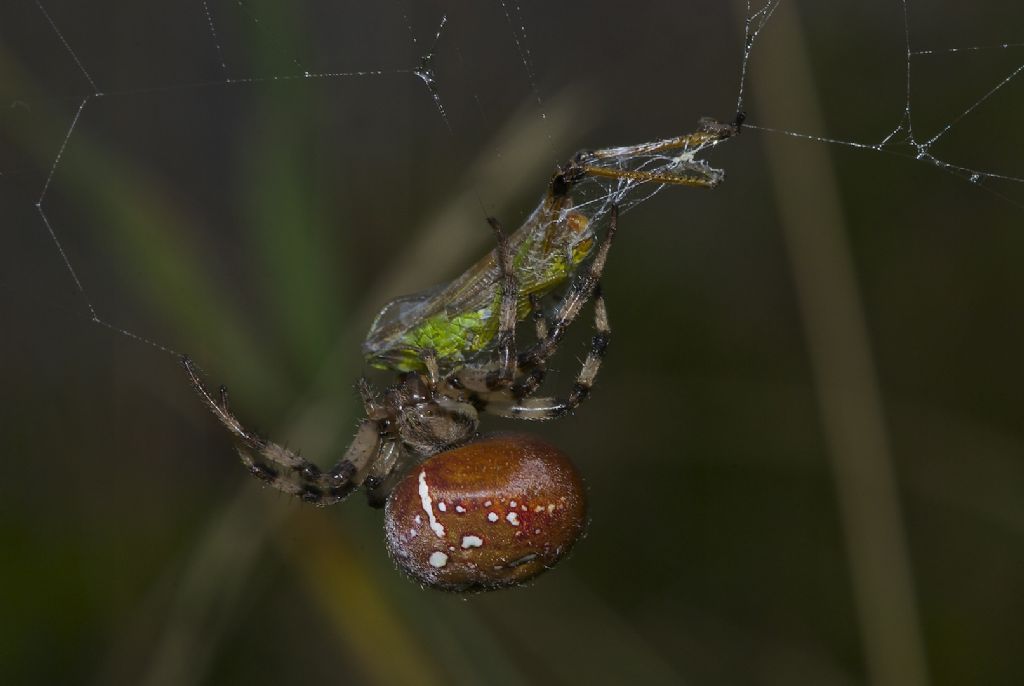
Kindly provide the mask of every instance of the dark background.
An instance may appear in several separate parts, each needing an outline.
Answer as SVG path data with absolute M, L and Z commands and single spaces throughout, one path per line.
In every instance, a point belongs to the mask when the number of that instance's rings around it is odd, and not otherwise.
M 572 418 L 530 427 L 571 453 L 590 484 L 590 532 L 569 560 L 525 588 L 466 598 L 420 589 L 396 573 L 384 552 L 380 515 L 356 498 L 322 512 L 262 488 L 239 467 L 225 432 L 199 404 L 171 355 L 94 323 L 34 205 L 38 198 L 102 321 L 195 357 L 213 379 L 230 385 L 236 410 L 255 426 L 326 464 L 344 447 L 359 413 L 352 384 L 362 371 L 358 345 L 377 308 L 393 296 L 451 278 L 489 247 L 488 212 L 512 226 L 534 207 L 554 164 L 580 148 L 635 143 L 691 130 L 699 116 L 732 117 L 743 53 L 742 3 L 456 3 L 209 2 L 218 37 L 212 38 L 201 3 L 43 2 L 95 85 L 91 86 L 34 2 L 15 0 L 0 8 L 0 286 L 2 371 L 0 517 L 0 678 L 6 683 L 290 683 L 315 679 L 348 684 L 690 683 L 695 684 L 1018 683 L 1024 668 L 1024 434 L 1021 405 L 1024 295 L 1024 188 L 1016 182 L 969 183 L 894 146 L 892 154 L 797 140 L 752 129 L 712 154 L 729 179 L 712 193 L 670 188 L 624 217 L 604 281 L 615 335 L 594 395 Z M 787 3 L 755 44 L 746 104 L 752 124 L 875 143 L 900 123 L 904 105 L 903 19 L 899 2 Z M 912 115 L 917 139 L 925 141 L 1024 61 L 1024 48 L 1008 48 L 914 57 Z M 1023 84 L 1013 81 L 954 127 L 930 153 L 966 167 L 1024 177 Z M 912 43 L 921 49 L 1019 42 L 1024 8 L 1008 1 L 942 10 L 916 1 L 910 7 Z M 819 234 L 840 236 L 838 254 L 795 249 L 787 224 L 816 223 L 823 204 L 836 212 Z M 446 126 L 415 69 L 447 12 L 433 63 Z M 556 364 L 567 388 L 590 331 L 582 322 Z M 833 296 L 836 254 L 855 276 L 854 302 Z M 884 595 L 858 581 L 876 542 Z M 46 177 L 77 108 L 89 97 L 49 186 Z M 815 339 L 808 303 L 840 322 Z M 384 69 L 378 76 L 271 79 L 267 77 Z M 828 416 L 854 414 L 845 434 Z M 850 544 L 853 529 L 867 533 L 867 548 Z M 858 437 L 882 436 L 858 455 Z M 484 428 L 523 428 L 491 419 Z

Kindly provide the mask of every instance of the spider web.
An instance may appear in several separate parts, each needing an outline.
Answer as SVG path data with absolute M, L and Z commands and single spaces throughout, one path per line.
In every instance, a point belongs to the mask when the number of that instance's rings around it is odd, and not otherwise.
M 425 90 L 448 137 L 440 156 L 457 161 L 468 154 L 455 145 L 478 146 L 495 108 L 483 104 L 466 69 L 478 47 L 475 25 L 482 20 L 491 36 L 505 35 L 505 53 L 518 64 L 520 82 L 517 97 L 534 101 L 533 116 L 542 121 L 547 117 L 538 75 L 530 15 L 542 40 L 549 40 L 545 23 L 517 3 L 496 2 L 489 17 L 438 7 L 417 6 L 418 17 L 397 2 L 371 17 L 345 18 L 343 9 L 326 20 L 334 29 L 348 26 L 352 37 L 370 25 L 386 33 L 392 41 L 403 35 L 407 46 L 400 58 L 393 48 L 380 50 L 351 39 L 346 50 L 311 52 L 315 39 L 307 46 L 285 45 L 271 21 L 281 21 L 281 15 L 252 2 L 198 2 L 193 12 L 158 8 L 152 17 L 134 19 L 152 30 L 153 22 L 173 19 L 175 48 L 157 69 L 120 52 L 106 54 L 90 40 L 106 40 L 119 22 L 82 19 L 80 10 L 62 3 L 34 0 L 13 6 L 14 25 L 25 29 L 27 59 L 44 58 L 50 71 L 43 90 L 28 97 L 8 92 L 8 121 L 34 108 L 47 109 L 48 123 L 66 122 L 61 133 L 20 129 L 13 137 L 39 137 L 32 153 L 16 145 L 0 172 L 9 194 L 31 188 L 30 178 L 37 179 L 36 212 L 93 322 L 170 353 L 174 351 L 155 337 L 144 336 L 103 311 L 103 301 L 76 267 L 75 250 L 68 249 L 72 223 L 50 216 L 55 192 L 60 192 L 66 155 L 75 150 L 79 137 L 89 137 L 96 118 L 114 112 L 102 126 L 150 105 L 152 96 L 210 106 L 232 100 L 243 108 L 255 89 L 288 101 L 297 90 L 348 88 L 356 81 L 368 81 L 408 93 L 415 81 Z M 759 120 L 755 111 L 745 124 L 747 130 L 786 136 L 873 153 L 904 156 L 977 185 L 1019 207 L 1024 179 L 1014 168 L 1012 155 L 1001 169 L 942 150 L 948 138 L 968 138 L 974 153 L 990 144 L 985 114 L 997 111 L 1024 69 L 1020 43 L 995 37 L 975 45 L 936 45 L 917 38 L 915 5 L 909 2 L 876 3 L 878 13 L 866 21 L 873 28 L 884 26 L 900 40 L 889 44 L 900 47 L 887 76 L 902 73 L 905 89 L 898 108 L 890 103 L 889 123 L 871 137 L 856 138 L 792 129 Z M 944 114 L 938 106 L 920 116 L 921 102 L 929 98 L 931 63 L 973 63 L 973 57 L 993 54 L 1011 66 L 989 81 L 973 76 L 952 84 L 960 104 Z M 744 36 L 735 111 L 744 111 L 749 65 L 756 79 L 756 38 L 767 28 L 779 3 L 748 4 L 742 33 L 736 26 L 736 37 Z M 442 95 L 446 76 L 468 89 L 469 95 L 460 94 L 458 121 L 453 123 Z M 602 206 L 595 214 L 605 214 L 610 201 L 625 202 L 621 186 L 587 202 Z M 245 41 L 263 40 L 272 64 L 257 64 Z M 472 193 L 483 217 L 494 205 L 481 197 L 493 191 L 477 186 Z M 637 168 L 655 169 L 668 163 L 667 158 L 634 161 Z M 155 139 L 175 129 L 172 121 L 148 132 Z M 636 204 L 661 189 L 653 185 L 631 199 Z M 75 235 L 88 234 L 88 226 L 75 221 Z M 111 13 L 127 13 L 117 2 L 106 5 Z M 540 127 L 541 134 L 550 143 L 553 129 Z M 361 92 L 344 103 L 367 102 Z M 461 34 L 448 30 L 449 20 L 463 28 Z M 47 165 L 41 165 L 47 144 L 51 151 Z M 434 63 L 446 61 L 441 78 Z M 464 104 L 471 103 L 475 112 L 467 115 Z M 325 11 L 311 3 L 310 14 Z M 230 136 L 229 124 L 218 135 Z M 192 143 L 201 150 L 204 140 Z
M 897 15 L 902 23 L 902 62 L 904 92 L 901 107 L 890 115 L 891 126 L 882 128 L 875 138 L 853 139 L 785 129 L 749 122 L 748 128 L 832 145 L 905 156 L 975 184 L 982 185 L 995 194 L 1018 207 L 1022 207 L 1020 191 L 1024 178 L 1007 164 L 1007 169 L 985 169 L 966 161 L 956 161 L 940 150 L 945 139 L 962 130 L 978 132 L 986 125 L 981 118 L 985 109 L 997 108 L 1011 96 L 1007 91 L 1019 82 L 1024 65 L 1020 60 L 1022 44 L 1018 42 L 1004 42 L 996 44 L 933 47 L 927 38 L 918 38 L 915 28 L 917 4 L 907 0 L 889 4 L 889 13 Z M 992 76 L 992 64 L 978 59 L 974 65 L 965 60 L 963 64 L 979 69 L 965 83 L 951 82 L 947 78 L 950 64 L 949 57 L 965 57 L 996 51 L 1008 59 L 995 61 L 996 71 Z M 748 35 L 753 35 L 768 22 L 778 3 L 768 3 L 759 10 L 748 12 Z M 930 111 L 920 105 L 944 94 L 952 94 L 952 101 Z M 737 109 L 742 111 L 744 103 L 744 89 L 741 83 Z M 935 84 L 937 74 L 944 79 Z M 747 59 L 742 73 L 745 79 Z

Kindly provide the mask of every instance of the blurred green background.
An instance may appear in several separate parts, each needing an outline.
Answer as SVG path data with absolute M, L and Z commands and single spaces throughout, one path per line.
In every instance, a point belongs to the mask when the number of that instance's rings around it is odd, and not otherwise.
M 580 148 L 641 142 L 690 130 L 701 115 L 729 118 L 734 112 L 744 36 L 742 3 L 452 3 L 208 2 L 214 37 L 201 3 L 42 2 L 96 87 L 91 86 L 36 3 L 17 1 L 0 7 L 0 206 L 4 479 L 0 483 L 0 680 L 8 684 L 55 683 L 640 684 L 1019 684 L 1024 672 L 1024 434 L 1021 406 L 1024 292 L 1024 188 L 1017 182 L 970 183 L 911 157 L 833 146 L 750 130 L 712 154 L 729 179 L 713 193 L 670 188 L 624 217 L 604 282 L 614 334 L 594 395 L 572 418 L 530 427 L 572 454 L 590 486 L 590 533 L 568 560 L 526 588 L 467 598 L 422 590 L 396 573 L 384 550 L 380 516 L 357 496 L 329 510 L 314 510 L 261 487 L 241 469 L 223 430 L 199 404 L 172 356 L 94 323 L 35 207 L 74 113 L 90 94 L 42 204 L 101 319 L 197 359 L 247 421 L 326 465 L 346 444 L 359 413 L 353 383 L 363 370 L 358 345 L 377 308 L 391 297 L 452 278 L 491 245 L 487 213 L 512 226 L 533 209 L 554 165 Z M 902 6 L 876 2 L 785 3 L 754 46 L 746 103 L 752 124 L 875 143 L 900 122 L 905 100 Z M 1011 48 L 915 56 L 911 84 L 914 131 L 924 141 L 1024 62 L 1024 50 Z M 1023 84 L 1013 80 L 936 142 L 932 155 L 966 167 L 1024 177 Z M 1020 39 L 1024 7 L 1007 1 L 944 9 L 911 2 L 911 42 L 919 49 L 991 45 Z M 413 69 L 430 49 L 442 14 L 448 17 L 432 62 L 448 126 Z M 582 322 L 560 356 L 553 386 L 569 387 L 590 330 Z M 380 75 L 272 79 L 364 70 Z M 522 426 L 488 419 L 487 430 Z

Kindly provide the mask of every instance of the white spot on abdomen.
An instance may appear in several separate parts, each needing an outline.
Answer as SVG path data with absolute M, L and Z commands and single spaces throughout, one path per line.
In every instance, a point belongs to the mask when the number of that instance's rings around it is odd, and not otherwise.
M 483 545 L 483 539 L 475 535 L 465 535 L 462 539 L 462 548 L 467 549 L 473 547 L 479 547 Z
M 436 568 L 441 568 L 445 566 L 448 560 L 448 556 L 446 553 L 439 551 L 434 551 L 429 558 L 429 564 Z
M 487 516 L 488 520 L 489 521 L 493 523 L 498 521 L 499 517 L 495 512 L 489 512 Z
M 507 521 L 514 526 L 519 526 L 518 513 L 514 512 L 509 512 L 506 517 Z
M 429 523 L 430 527 L 438 537 L 442 537 L 446 534 L 443 525 L 438 522 L 433 511 L 433 503 L 429 493 L 429 488 L 426 481 L 426 475 L 425 470 L 421 470 L 419 477 L 419 488 L 418 490 L 421 500 L 422 507 L 428 516 Z M 436 566 L 443 566 L 448 556 L 444 556 L 445 560 L 441 564 Z M 434 555 L 431 555 L 431 562 L 433 565 Z

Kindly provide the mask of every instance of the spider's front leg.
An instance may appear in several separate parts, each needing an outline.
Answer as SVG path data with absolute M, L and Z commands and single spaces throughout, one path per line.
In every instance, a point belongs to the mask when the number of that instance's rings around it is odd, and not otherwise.
M 590 348 L 570 393 L 564 398 L 545 397 L 541 398 L 527 397 L 539 387 L 539 380 L 531 384 L 534 375 L 532 371 L 523 382 L 508 389 L 485 393 L 475 393 L 476 404 L 482 411 L 499 416 L 531 420 L 546 420 L 563 416 L 574 409 L 587 398 L 598 373 L 610 338 L 610 330 L 605 301 L 599 285 L 593 288 L 594 321 L 595 333 L 592 339 Z
M 572 285 L 563 298 L 545 336 L 529 350 L 519 355 L 518 362 L 519 369 L 531 369 L 538 366 L 543 366 L 555 352 L 567 329 L 576 318 L 586 302 L 594 296 L 596 305 L 598 285 L 604 269 L 609 251 L 617 231 L 618 205 L 612 205 L 610 214 L 608 230 L 587 270 L 575 279 Z M 600 333 L 600 326 L 596 324 Z M 604 308 L 602 300 L 602 312 Z
M 608 230 L 586 272 L 577 278 L 562 300 L 551 324 L 538 322 L 538 333 L 542 327 L 547 331 L 532 348 L 518 356 L 518 369 L 530 371 L 524 381 L 508 389 L 474 393 L 476 403 L 483 411 L 501 416 L 537 420 L 556 418 L 568 413 L 586 399 L 598 371 L 610 338 L 610 329 L 605 302 L 599 284 L 611 245 L 617 231 L 618 207 L 612 205 Z M 595 330 L 590 349 L 570 394 L 565 398 L 533 398 L 529 397 L 540 385 L 547 362 L 557 349 L 569 325 L 575 320 L 585 303 L 592 298 L 594 303 L 594 320 Z
M 560 417 L 578 406 L 588 395 L 598 372 L 610 339 L 610 328 L 605 301 L 600 286 L 600 281 L 614 237 L 617 232 L 618 206 L 612 205 L 608 230 L 586 272 L 576 279 L 562 301 L 550 326 L 545 326 L 546 335 L 540 336 L 537 344 L 519 356 L 519 367 L 530 371 L 525 380 L 516 386 L 511 400 L 497 401 L 487 405 L 484 411 L 501 416 L 541 420 Z M 593 299 L 595 332 L 589 350 L 573 388 L 565 399 L 551 398 L 528 398 L 539 387 L 549 358 L 555 353 L 569 325 L 575 320 L 583 306 L 589 299 Z
M 617 230 L 618 206 L 612 205 L 608 229 L 586 271 L 576 278 L 561 302 L 551 323 L 535 308 L 535 320 L 538 342 L 528 350 L 518 355 L 516 362 L 516 373 L 526 372 L 525 378 L 517 384 L 497 385 L 480 383 L 481 372 L 467 366 L 451 377 L 457 388 L 469 390 L 474 403 L 484 411 L 502 416 L 530 419 L 548 419 L 561 416 L 578 406 L 587 396 L 598 371 L 610 338 L 610 330 L 605 302 L 598 286 Z M 572 390 L 567 398 L 528 398 L 537 390 L 544 378 L 548 361 L 557 349 L 567 329 L 579 314 L 584 304 L 591 298 L 594 302 L 596 331 L 590 349 Z M 492 379 L 493 373 L 484 379 Z
M 513 383 L 518 370 L 516 348 L 517 309 L 519 294 L 517 278 L 512 268 L 511 247 L 499 221 L 493 217 L 487 217 L 488 221 L 496 235 L 497 245 L 495 251 L 499 274 L 500 289 L 498 327 L 496 338 L 497 362 L 486 365 L 468 365 L 447 377 L 441 392 L 456 397 L 465 390 L 488 392 L 509 388 Z M 429 377 L 434 377 L 437 366 L 436 359 L 429 350 L 423 358 Z M 535 317 L 538 333 L 547 331 L 546 326 Z M 532 294 L 530 298 L 533 308 L 537 308 L 538 300 Z
M 486 363 L 472 363 L 460 368 L 446 378 L 441 390 L 451 397 L 458 398 L 468 391 L 475 397 L 496 392 L 508 392 L 519 398 L 529 395 L 542 381 L 546 372 L 546 367 L 541 365 L 531 368 L 528 376 L 524 380 L 510 384 L 497 384 L 500 370 L 494 362 Z M 538 341 L 547 339 L 549 328 L 547 318 L 542 308 L 541 298 L 536 294 L 529 294 L 531 316 L 535 329 L 535 336 Z M 511 356 L 513 367 L 511 377 L 513 381 L 521 370 L 518 365 L 518 360 Z
M 511 266 L 511 250 L 507 239 L 498 220 L 489 216 L 488 221 L 496 234 L 497 242 L 497 259 L 501 280 L 501 295 L 499 309 L 499 325 L 497 334 L 498 366 L 496 377 L 491 385 L 495 387 L 507 387 L 512 383 L 516 369 L 515 331 L 517 320 L 518 282 Z
M 187 356 L 181 356 L 181 362 L 202 401 L 235 438 L 236 449 L 243 463 L 255 477 L 276 489 L 317 505 L 333 504 L 345 498 L 360 484 L 357 478 L 368 464 L 377 457 L 381 445 L 379 421 L 368 418 L 361 420 L 355 436 L 342 458 L 327 472 L 299 455 L 246 429 L 230 410 L 227 389 L 221 385 L 216 395 L 206 386 L 195 363 Z

